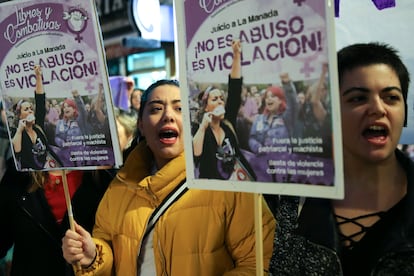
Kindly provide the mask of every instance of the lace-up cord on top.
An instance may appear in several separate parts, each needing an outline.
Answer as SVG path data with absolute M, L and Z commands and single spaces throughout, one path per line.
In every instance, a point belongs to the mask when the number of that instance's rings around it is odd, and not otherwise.
M 384 212 L 380 211 L 378 212 L 372 213 L 355 217 L 353 218 L 348 218 L 335 214 L 336 219 L 338 228 L 340 228 L 342 225 L 351 223 L 359 227 L 360 230 L 355 232 L 352 234 L 348 236 L 344 235 L 341 231 L 339 234 L 340 234 L 341 244 L 343 245 L 344 249 L 351 250 L 354 246 L 359 240 L 360 239 L 356 240 L 356 236 L 357 237 L 364 235 L 372 226 L 367 226 L 363 225 L 360 221 L 367 218 L 376 216 L 380 219 L 384 213 Z

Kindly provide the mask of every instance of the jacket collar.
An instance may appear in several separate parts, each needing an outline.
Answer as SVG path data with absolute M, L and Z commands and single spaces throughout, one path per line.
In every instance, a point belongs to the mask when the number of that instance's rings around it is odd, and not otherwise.
M 119 170 L 115 181 L 121 182 L 138 191 L 144 189 L 145 189 L 151 192 L 157 201 L 162 201 L 186 176 L 184 151 L 165 165 L 159 170 L 152 174 L 151 173 L 153 166 L 153 156 L 145 141 L 141 141 L 129 155 L 123 167 Z

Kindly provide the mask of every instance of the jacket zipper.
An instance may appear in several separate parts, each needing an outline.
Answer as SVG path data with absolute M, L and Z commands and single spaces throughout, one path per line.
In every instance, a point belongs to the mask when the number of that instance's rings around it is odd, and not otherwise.
M 166 270 L 166 265 L 165 256 L 162 250 L 162 249 L 159 239 L 157 241 L 159 254 L 160 254 L 162 273 L 163 276 L 168 276 L 167 269 Z
M 139 268 L 138 266 L 138 262 L 140 258 L 140 254 L 142 250 L 143 243 L 145 234 L 148 228 L 148 225 L 149 221 L 157 206 L 151 203 L 153 209 L 151 213 L 147 218 L 146 225 L 145 229 L 144 229 L 142 238 L 140 239 L 138 249 L 136 262 L 137 270 L 137 272 Z M 155 201 L 156 201 L 157 197 L 153 194 L 149 188 L 150 187 L 144 187 L 141 189 L 144 189 L 149 196 Z M 155 264 L 155 258 L 154 260 L 154 266 Z M 156 267 L 155 265 L 155 269 L 156 271 Z

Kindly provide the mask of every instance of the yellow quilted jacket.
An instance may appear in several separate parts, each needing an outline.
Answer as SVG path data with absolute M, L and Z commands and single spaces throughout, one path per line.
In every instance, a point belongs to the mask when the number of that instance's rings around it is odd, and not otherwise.
M 157 275 L 185 276 L 222 275 L 256 275 L 254 204 L 253 194 L 246 193 L 198 190 L 190 189 L 160 217 L 154 228 L 153 243 Z M 137 276 L 137 258 L 148 220 L 154 210 L 162 201 L 186 176 L 184 153 L 172 160 L 154 175 L 150 175 L 152 157 L 144 142 L 139 144 L 134 150 L 111 184 L 101 202 L 97 214 L 93 236 L 98 248 L 98 255 L 93 265 L 78 274 L 85 275 L 104 275 Z M 275 220 L 263 200 L 262 220 L 263 224 L 263 244 L 264 268 L 267 269 L 272 254 Z

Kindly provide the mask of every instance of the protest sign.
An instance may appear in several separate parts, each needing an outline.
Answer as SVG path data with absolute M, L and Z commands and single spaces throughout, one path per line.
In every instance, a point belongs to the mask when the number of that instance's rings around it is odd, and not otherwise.
M 119 166 L 122 162 L 117 135 L 101 34 L 94 0 L 37 0 L 35 1 L 13 1 L 2 3 L 0 7 L 1 20 L 0 25 L 0 42 L 2 46 L 0 52 L 0 84 L 2 97 L 8 117 L 8 129 L 17 170 L 45 170 L 70 168 L 91 169 L 101 166 Z
M 343 198 L 342 146 L 334 30 L 334 9 L 332 1 L 270 1 L 227 0 L 223 1 L 176 1 L 177 34 L 179 62 L 179 74 L 184 102 L 187 178 L 190 187 L 202 189 L 224 190 L 334 198 Z M 231 78 L 236 60 L 235 55 L 241 55 L 239 63 L 241 78 Z M 233 48 L 234 43 L 240 43 L 239 50 Z

